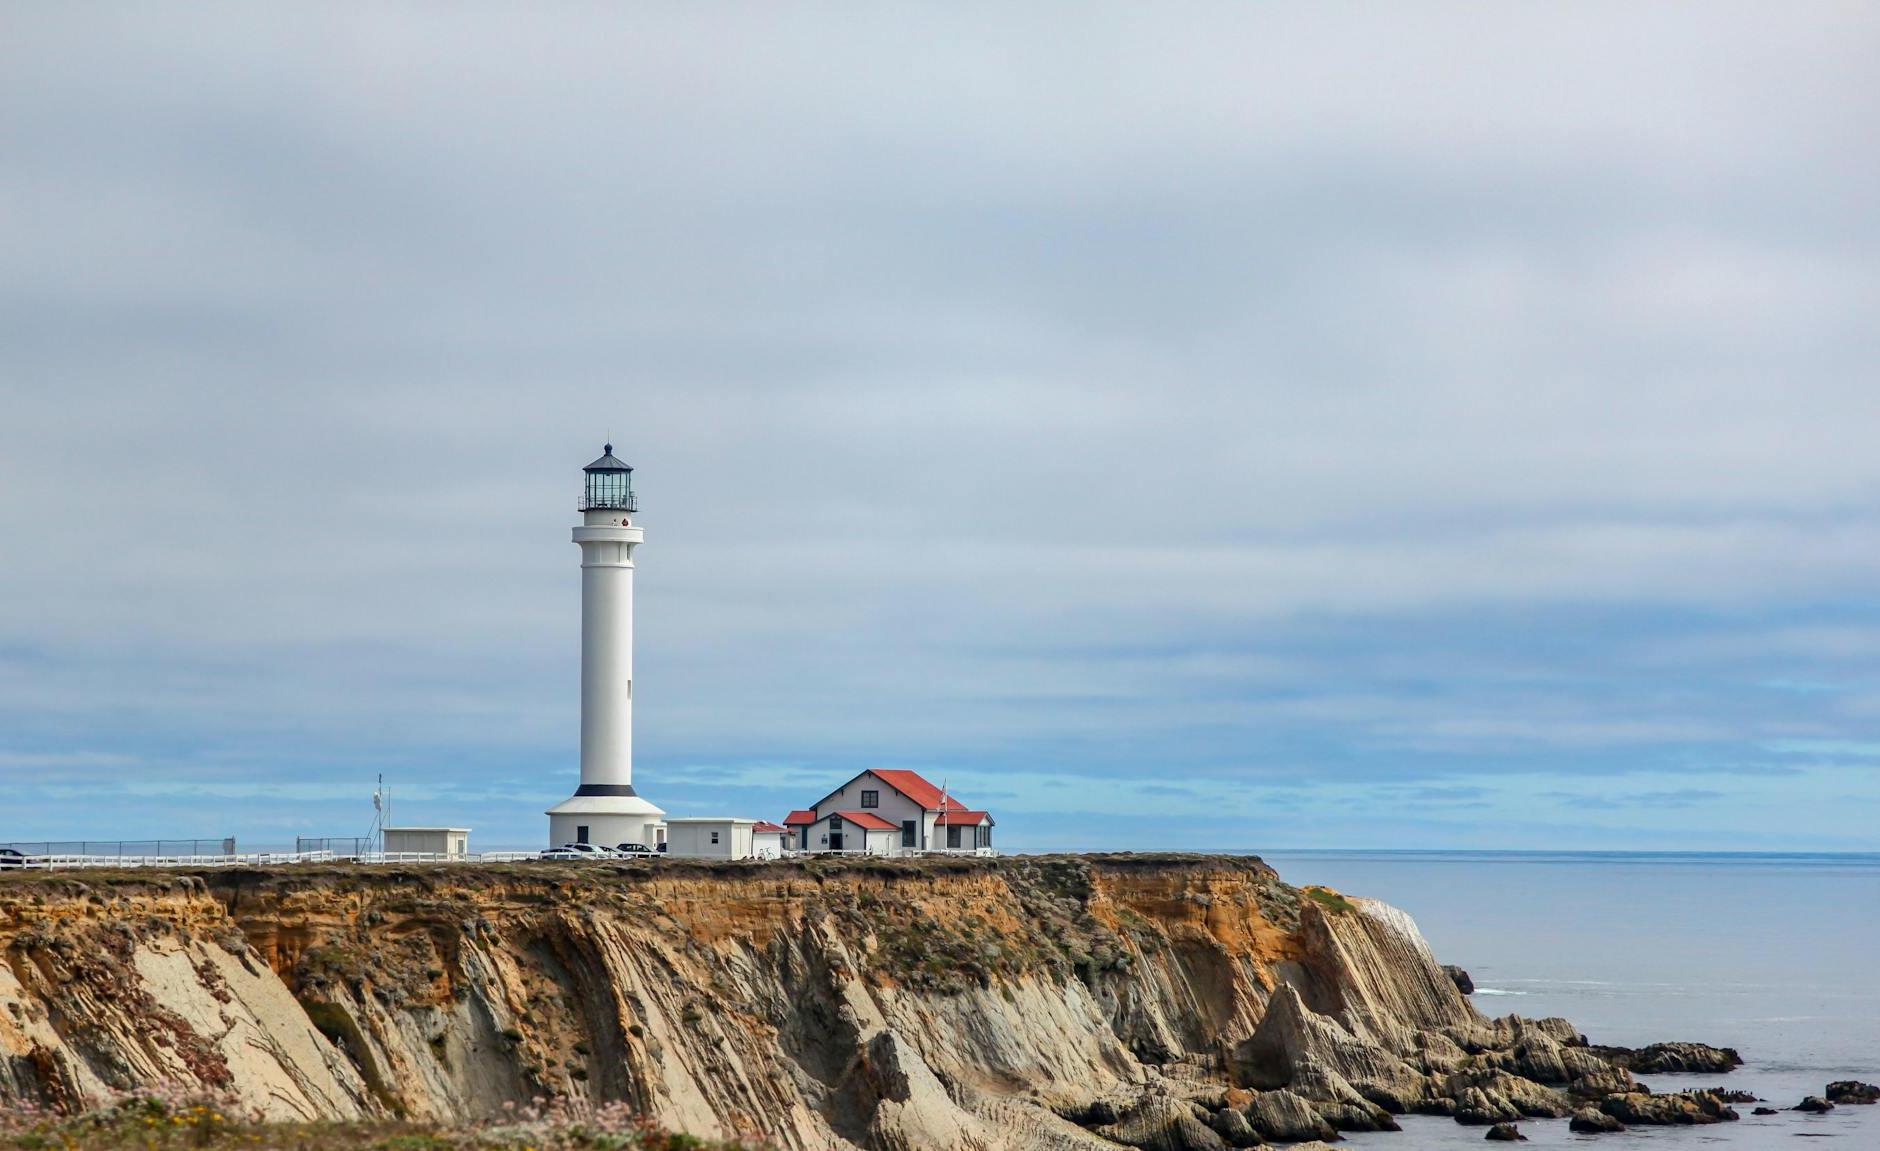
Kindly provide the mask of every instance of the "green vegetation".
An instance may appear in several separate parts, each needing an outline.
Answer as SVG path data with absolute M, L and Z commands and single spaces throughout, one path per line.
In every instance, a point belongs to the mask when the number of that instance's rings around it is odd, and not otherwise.
M 1327 911 L 1334 914 L 1347 914 L 1357 910 L 1351 902 L 1336 892 L 1326 888 L 1313 886 L 1302 889 L 1305 896 Z

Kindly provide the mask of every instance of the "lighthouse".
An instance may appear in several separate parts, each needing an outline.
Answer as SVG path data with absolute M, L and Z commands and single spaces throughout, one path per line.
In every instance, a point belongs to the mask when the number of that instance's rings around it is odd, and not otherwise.
M 632 784 L 633 610 L 634 555 L 645 536 L 637 522 L 637 499 L 632 488 L 633 468 L 616 457 L 609 442 L 600 458 L 585 467 L 585 486 L 579 506 L 583 522 L 572 531 L 582 559 L 580 785 L 571 797 L 548 810 L 550 847 L 586 842 L 609 847 L 630 843 L 654 847 L 665 812 L 637 794 Z

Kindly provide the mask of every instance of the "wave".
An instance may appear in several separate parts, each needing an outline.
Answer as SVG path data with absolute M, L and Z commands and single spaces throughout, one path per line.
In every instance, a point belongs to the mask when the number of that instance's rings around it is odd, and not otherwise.
M 1483 996 L 1525 996 L 1531 993 L 1526 991 L 1510 990 L 1482 987 L 1477 987 L 1472 994 Z

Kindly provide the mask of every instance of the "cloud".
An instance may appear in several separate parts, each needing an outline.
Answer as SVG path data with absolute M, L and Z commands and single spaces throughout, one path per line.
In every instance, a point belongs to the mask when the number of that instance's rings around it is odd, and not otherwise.
M 1184 18 L 1107 4 L 856 12 L 740 5 L 551 11 L 229 7 L 99 20 L 54 6 L 16 14 L 0 52 L 0 103 L 15 109 L 0 175 L 0 783 L 24 825 L 334 820 L 379 771 L 502 838 L 528 839 L 573 778 L 577 588 L 568 530 L 576 471 L 608 434 L 638 466 L 649 538 L 640 565 L 637 733 L 643 784 L 686 804 L 777 807 L 867 764 L 903 764 L 989 785 L 1040 829 L 1082 790 L 1116 798 L 1141 779 L 1336 818 L 1349 782 L 1423 788 L 1423 804 L 1498 802 L 1479 780 L 1748 776 L 1756 763 L 1880 740 L 1870 681 L 1880 556 L 1872 333 L 1880 314 L 1870 62 L 1876 15 L 1853 7 L 1792 13 L 1774 33 L 1759 7 L 1497 9 L 1442 4 L 1394 14 L 1208 6 Z M 197 808 L 191 789 L 330 787 L 331 806 Z M 177 789 L 133 806 L 71 804 L 34 789 L 135 783 Z M 1812 844 L 1840 826 L 1759 811 L 1766 833 Z M 1408 838 L 1467 829 L 1375 808 Z M 1690 833 L 1736 836 L 1728 796 Z M 1618 821 L 1591 839 L 1677 832 Z M 1534 819 L 1572 833 L 1597 815 Z

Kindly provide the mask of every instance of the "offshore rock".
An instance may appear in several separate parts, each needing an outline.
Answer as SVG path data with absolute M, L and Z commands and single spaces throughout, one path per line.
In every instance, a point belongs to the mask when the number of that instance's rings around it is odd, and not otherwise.
M 1569 1130 L 1576 1133 L 1614 1133 L 1626 1131 L 1625 1124 L 1612 1116 L 1593 1108 L 1582 1108 L 1574 1113 L 1569 1123 Z
M 1601 1112 L 1628 1125 L 1703 1125 L 1738 1120 L 1737 1112 L 1706 1091 L 1662 1095 L 1638 1093 L 1609 1096 L 1599 1104 Z
M 1812 1096 L 1806 1098 L 1792 1110 L 1797 1112 L 1812 1113 L 1825 1113 L 1835 1109 L 1835 1104 L 1820 1097 Z
M 1742 1065 L 1743 1061 L 1734 1049 L 1687 1042 L 1671 1042 L 1650 1045 L 1636 1050 L 1618 1047 L 1593 1047 L 1593 1051 L 1615 1065 L 1639 1075 L 1671 1073 L 1724 1073 Z
M 1880 1103 L 1880 1086 L 1856 1081 L 1850 1080 L 1830 1083 L 1826 1086 L 1825 1097 L 1829 1103 L 1840 1104 L 1871 1105 Z
M 1561 1094 L 1542 1085 L 1499 1070 L 1478 1069 L 1451 1075 L 1444 1085 L 1444 1094 L 1456 1100 L 1459 1106 L 1455 1116 L 1458 1122 L 1470 1125 L 1487 1125 L 1500 1122 L 1513 1122 L 1521 1118 L 1563 1118 L 1571 1113 L 1572 1108 Z
M 1475 986 L 1468 972 L 1458 965 L 1444 965 L 1443 969 L 1457 988 L 1460 993 L 1466 996 L 1475 994 Z
M 1484 1137 L 1489 1141 L 1504 1141 L 1508 1142 L 1527 1141 L 1527 1137 L 1519 1132 L 1518 1128 L 1513 1124 L 1502 1123 L 1491 1126 Z
M 1757 1116 L 1773 1116 L 1781 1113 L 1776 1109 L 1765 1106 L 1757 1106 L 1752 1111 L 1752 1115 Z

